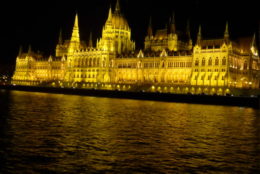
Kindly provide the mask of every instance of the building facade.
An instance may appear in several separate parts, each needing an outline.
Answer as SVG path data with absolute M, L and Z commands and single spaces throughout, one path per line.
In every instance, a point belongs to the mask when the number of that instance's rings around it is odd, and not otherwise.
M 131 30 L 126 19 L 121 12 L 118 0 L 114 12 L 110 7 L 107 20 L 103 28 L 102 36 L 97 42 L 96 47 L 93 45 L 91 36 L 88 44 L 80 40 L 80 35 L 78 23 L 78 15 L 76 15 L 72 34 L 70 40 L 63 41 L 61 34 L 56 49 L 56 55 L 45 58 L 41 55 L 30 50 L 26 53 L 19 52 L 16 61 L 16 68 L 12 80 L 12 84 L 25 85 L 50 85 L 58 87 L 73 87 L 122 90 L 183 93 L 200 94 L 218 94 L 220 95 L 231 94 L 238 89 L 260 89 L 260 61 L 256 44 L 255 37 L 233 41 L 229 38 L 228 23 L 222 38 L 211 40 L 202 39 L 201 26 L 199 30 L 196 43 L 193 45 L 191 38 L 188 23 L 186 32 L 180 32 L 176 30 L 174 14 L 165 29 L 157 30 L 154 35 L 151 22 L 150 22 L 145 40 L 145 48 L 142 50 L 135 50 L 135 42 L 131 40 Z

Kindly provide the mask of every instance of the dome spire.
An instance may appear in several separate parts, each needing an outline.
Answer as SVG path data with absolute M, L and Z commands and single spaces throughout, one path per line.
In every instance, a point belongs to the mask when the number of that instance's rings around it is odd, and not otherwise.
M 20 45 L 19 50 L 19 51 L 18 55 L 21 56 L 23 51 L 22 46 L 23 45 Z
M 170 33 L 174 33 L 172 34 L 176 33 L 176 29 L 175 20 L 175 13 L 173 12 L 170 24 Z
M 150 17 L 148 29 L 147 33 L 149 37 L 153 36 L 152 23 L 152 17 Z
M 253 38 L 251 43 L 251 47 L 254 47 L 256 45 L 255 34 L 254 32 Z
M 227 39 L 229 38 L 229 27 L 228 22 L 226 22 L 226 26 L 224 34 L 224 38 Z
M 200 45 L 201 43 L 202 36 L 201 31 L 201 26 L 200 24 L 199 29 L 197 36 L 197 45 Z
M 91 47 L 92 49 L 93 45 L 92 36 L 92 32 L 90 32 L 89 41 L 89 47 Z
M 32 52 L 32 50 L 31 43 L 28 48 L 28 54 L 31 54 Z
M 59 44 L 62 44 L 63 43 L 62 34 L 62 29 L 60 29 L 59 38 Z
M 119 0 L 117 0 L 115 9 L 115 13 L 120 14 L 120 4 Z
M 254 33 L 251 44 L 251 49 L 252 53 L 254 56 L 258 56 L 258 51 L 256 43 L 256 37 L 255 33 Z

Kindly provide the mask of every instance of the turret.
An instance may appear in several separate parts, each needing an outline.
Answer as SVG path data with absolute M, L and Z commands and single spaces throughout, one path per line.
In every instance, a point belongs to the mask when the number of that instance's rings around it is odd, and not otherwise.
M 173 12 L 172 17 L 170 21 L 170 34 L 175 34 L 176 32 L 175 18 L 175 14 Z
M 53 60 L 53 59 L 51 55 L 50 54 L 48 61 L 50 64 Z
M 192 41 L 190 31 L 190 21 L 189 20 L 187 21 L 186 32 L 188 44 L 188 49 L 191 50 L 192 48 Z
M 254 32 L 253 38 L 251 43 L 251 47 L 255 47 L 256 45 L 255 34 Z
M 120 10 L 121 12 L 120 8 L 120 4 L 119 0 L 117 0 L 115 10 L 115 14 L 120 14 Z
M 149 24 L 147 32 L 147 36 L 149 37 L 152 37 L 153 36 L 152 23 L 152 19 L 150 16 Z
M 29 56 L 32 52 L 31 44 L 30 46 L 29 44 L 28 50 L 28 54 Z
M 188 19 L 186 27 L 186 31 L 187 39 L 190 40 L 191 40 L 190 27 L 190 21 Z
M 254 33 L 253 38 L 251 44 L 251 48 L 250 46 L 251 51 L 254 56 L 258 56 L 258 52 L 256 42 L 255 35 Z
M 63 43 L 62 34 L 62 30 L 60 30 L 59 36 L 59 40 L 58 44 L 62 45 Z
M 200 45 L 201 43 L 202 36 L 201 31 L 201 26 L 200 24 L 199 29 L 197 36 L 197 45 Z
M 21 47 L 20 45 L 19 50 L 18 56 L 21 56 L 22 54 L 22 45 Z
M 224 40 L 227 42 L 229 39 L 229 29 L 228 22 L 226 22 L 226 25 L 224 35 Z
M 92 48 L 93 46 L 92 36 L 92 32 L 90 32 L 89 41 L 89 42 L 88 46 Z

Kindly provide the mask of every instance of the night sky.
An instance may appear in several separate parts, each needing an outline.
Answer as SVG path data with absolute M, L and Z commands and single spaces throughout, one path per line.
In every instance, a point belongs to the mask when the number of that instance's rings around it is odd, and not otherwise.
M 70 2 L 64 1 L 48 1 L 38 0 L 33 2 L 27 1 L 9 1 L 1 5 L 2 9 L 0 10 L 1 22 L 3 24 L 1 28 L 2 48 L 0 58 L 0 73 L 11 73 L 15 63 L 15 59 L 18 53 L 19 45 L 23 46 L 24 51 L 28 49 L 28 45 L 31 44 L 33 50 L 43 52 L 45 56 L 54 55 L 55 46 L 57 42 L 60 29 L 62 29 L 64 39 L 69 39 L 71 34 L 76 11 L 78 12 L 79 18 L 80 35 L 82 40 L 88 40 L 89 34 L 92 30 L 94 43 L 101 35 L 101 30 L 107 18 L 110 3 L 114 9 L 116 0 L 89 0 L 79 1 L 75 0 Z M 194 43 L 195 41 L 198 25 L 202 24 L 202 32 L 203 38 L 217 38 L 223 36 L 226 21 L 229 21 L 231 38 L 235 39 L 239 37 L 250 36 L 257 32 L 260 19 L 259 7 L 255 1 L 249 0 L 240 2 L 238 1 L 218 0 L 219 1 L 204 0 L 121 0 L 121 6 L 122 12 L 127 19 L 132 30 L 132 38 L 136 43 L 137 49 L 143 48 L 143 43 L 147 28 L 150 16 L 151 16 L 154 29 L 164 28 L 172 13 L 175 12 L 177 30 L 184 30 L 188 19 L 191 21 L 191 32 Z

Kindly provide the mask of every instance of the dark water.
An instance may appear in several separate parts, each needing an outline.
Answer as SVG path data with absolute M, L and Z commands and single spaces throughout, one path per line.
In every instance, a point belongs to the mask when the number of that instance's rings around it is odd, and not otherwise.
M 260 111 L 248 108 L 169 103 L 159 102 L 101 98 L 77 96 L 9 91 L 0 91 L 0 173 L 255 173 L 260 172 Z

